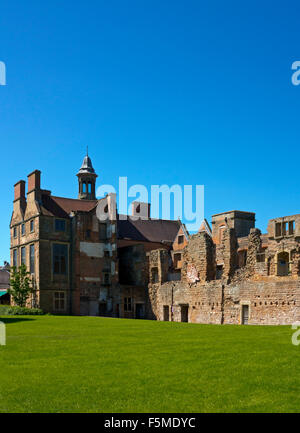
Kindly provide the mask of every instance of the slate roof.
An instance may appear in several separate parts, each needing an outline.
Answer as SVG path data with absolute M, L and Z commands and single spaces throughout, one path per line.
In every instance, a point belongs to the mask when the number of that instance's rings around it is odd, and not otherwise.
M 154 219 L 144 220 L 141 219 L 135 220 L 128 218 L 125 220 L 121 220 L 119 217 L 117 224 L 118 239 L 125 239 L 139 241 L 158 242 L 160 243 L 164 241 L 167 242 L 173 242 L 176 237 L 181 224 L 179 221 L 167 220 Z
M 132 220 L 128 217 L 124 220 L 118 218 L 117 225 L 117 229 L 118 239 L 125 239 L 137 241 L 154 242 L 173 242 L 175 239 L 181 224 L 179 221 L 154 219 L 144 220 L 140 219 L 136 220 Z M 53 216 L 61 218 L 68 218 L 70 213 L 73 211 L 78 211 L 89 212 L 97 206 L 98 200 L 84 200 L 67 198 L 54 196 L 47 194 L 42 194 L 41 210 L 43 215 Z
M 41 210 L 44 215 L 54 216 L 62 218 L 68 218 L 70 213 L 73 211 L 83 211 L 88 212 L 97 206 L 98 200 L 87 200 L 73 199 L 61 197 L 52 196 L 43 194 L 42 199 Z

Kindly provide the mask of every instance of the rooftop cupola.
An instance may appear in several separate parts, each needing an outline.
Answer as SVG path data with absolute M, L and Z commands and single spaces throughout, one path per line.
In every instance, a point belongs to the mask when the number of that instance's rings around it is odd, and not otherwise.
M 95 186 L 97 175 L 92 165 L 91 159 L 88 155 L 88 149 L 87 153 L 83 160 L 83 162 L 78 173 L 77 174 L 79 186 L 79 190 L 78 197 L 79 199 L 94 200 L 96 199 L 95 190 Z

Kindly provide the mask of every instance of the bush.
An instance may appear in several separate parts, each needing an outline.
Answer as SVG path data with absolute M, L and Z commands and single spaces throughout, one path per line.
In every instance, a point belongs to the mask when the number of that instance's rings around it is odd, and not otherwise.
M 42 315 L 44 314 L 43 310 L 42 310 L 38 308 L 29 308 L 16 306 L 4 305 L 0 305 L 0 315 Z

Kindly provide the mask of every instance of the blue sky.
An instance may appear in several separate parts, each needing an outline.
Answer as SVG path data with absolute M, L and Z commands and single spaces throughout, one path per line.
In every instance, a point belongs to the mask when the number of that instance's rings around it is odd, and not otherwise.
M 0 21 L 0 60 L 5 62 L 7 70 L 7 86 L 0 86 L 1 194 L 0 231 L 0 262 L 9 258 L 9 222 L 12 210 L 13 184 L 35 169 L 42 170 L 42 187 L 56 195 L 77 197 L 77 175 L 87 144 L 100 183 L 117 185 L 119 176 L 128 176 L 128 185 L 175 184 L 205 184 L 205 215 L 209 222 L 212 214 L 233 209 L 257 212 L 257 226 L 265 232 L 268 219 L 279 216 L 300 213 L 299 193 L 300 87 L 291 85 L 291 63 L 300 59 L 299 6 L 295 0 L 288 3 L 269 1 L 149 1 L 50 1 L 12 1 L 1 6 Z

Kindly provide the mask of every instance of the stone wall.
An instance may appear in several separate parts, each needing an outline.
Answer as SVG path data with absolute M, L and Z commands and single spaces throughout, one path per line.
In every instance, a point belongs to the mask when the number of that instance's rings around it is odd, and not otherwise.
M 216 271 L 215 246 L 211 237 L 205 232 L 201 232 L 191 236 L 188 244 L 183 251 L 183 261 L 181 274 L 182 278 L 182 281 L 192 283 L 199 281 L 208 281 L 215 278 Z
M 243 238 L 243 248 L 248 252 L 243 266 L 239 266 L 238 255 L 239 244 L 235 231 L 232 227 L 224 227 L 222 231 L 222 240 L 216 247 L 209 235 L 203 232 L 191 236 L 188 243 L 183 252 L 182 275 L 181 281 L 158 282 L 149 286 L 149 297 L 154 317 L 158 320 L 164 320 L 185 321 L 183 311 L 188 311 L 188 321 L 196 323 L 229 324 L 239 324 L 246 323 L 254 325 L 286 325 L 300 320 L 300 280 L 299 276 L 300 262 L 300 249 L 298 237 L 292 236 L 284 236 L 279 239 L 271 238 L 261 234 L 260 230 L 252 228 L 247 238 Z M 289 270 L 287 275 L 278 275 L 277 268 L 282 250 L 290 260 L 287 265 Z M 215 271 L 216 263 L 223 265 L 223 276 L 217 280 Z M 152 257 L 156 257 L 156 252 L 152 251 Z

